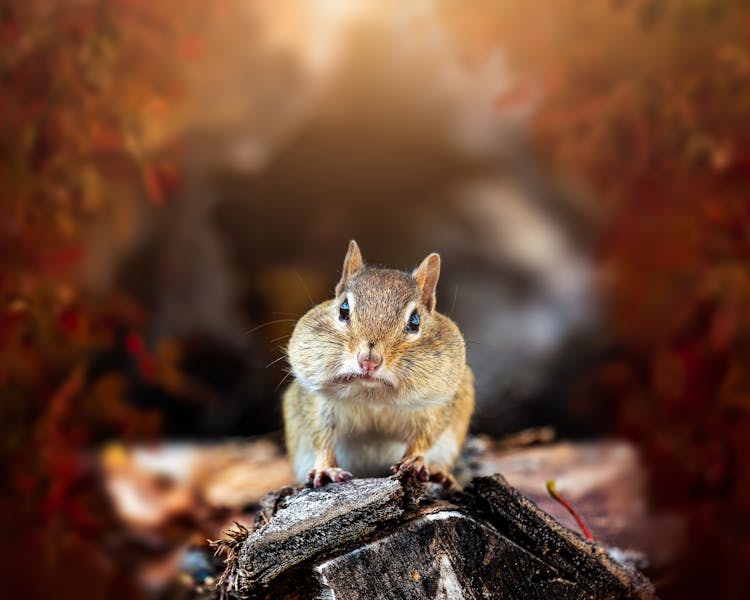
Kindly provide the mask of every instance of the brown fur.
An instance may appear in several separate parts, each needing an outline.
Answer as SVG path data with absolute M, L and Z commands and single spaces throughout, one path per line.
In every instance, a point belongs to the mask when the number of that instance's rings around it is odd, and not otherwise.
M 319 481 L 318 476 L 337 481 L 349 474 L 336 467 L 353 469 L 355 476 L 386 474 L 393 461 L 405 468 L 415 468 L 413 457 L 422 457 L 434 480 L 452 482 L 449 472 L 464 441 L 474 404 L 473 376 L 466 364 L 464 340 L 456 325 L 449 319 L 435 310 L 435 288 L 439 274 L 440 260 L 437 254 L 429 255 L 413 274 L 364 266 L 357 244 L 351 241 L 336 298 L 315 306 L 298 321 L 289 343 L 289 358 L 296 380 L 284 394 L 283 409 L 287 445 L 298 479 Z M 374 373 L 385 378 L 383 383 L 336 379 L 357 376 L 357 356 L 382 359 L 382 366 Z M 421 320 L 418 335 L 405 330 L 409 315 L 416 308 Z M 345 298 L 350 302 L 349 323 L 339 320 L 339 309 Z M 395 461 L 393 452 L 402 447 Z

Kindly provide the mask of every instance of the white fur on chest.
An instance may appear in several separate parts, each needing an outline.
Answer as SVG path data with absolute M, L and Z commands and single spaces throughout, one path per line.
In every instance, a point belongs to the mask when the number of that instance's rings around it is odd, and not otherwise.
M 406 449 L 406 443 L 400 441 L 374 437 L 353 436 L 340 438 L 335 445 L 335 453 L 338 465 L 342 468 L 352 473 L 357 477 L 377 477 L 391 474 L 390 467 L 401 460 Z
M 444 398 L 423 399 L 408 408 L 401 402 L 375 400 L 371 397 L 366 400 L 361 398 L 334 401 L 335 440 L 334 449 L 337 465 L 357 477 L 377 477 L 391 474 L 391 467 L 403 459 L 408 443 L 427 426 L 420 414 L 424 407 L 445 402 Z M 448 427 L 424 454 L 426 466 L 451 467 L 460 449 L 454 432 Z M 312 439 L 305 436 L 296 452 L 294 468 L 299 480 L 304 482 L 315 461 L 315 451 L 312 445 Z
M 381 476 L 390 474 L 391 466 L 401 461 L 407 449 L 407 444 L 425 425 L 421 423 L 417 413 L 378 406 L 370 406 L 354 411 L 344 411 L 338 414 L 336 436 L 335 453 L 339 466 L 359 477 Z M 449 428 L 440 434 L 435 442 L 425 453 L 425 461 L 428 467 L 432 465 L 443 467 L 452 465 L 460 449 L 454 432 Z
M 338 465 L 358 477 L 373 477 L 389 475 L 391 466 L 401 461 L 407 448 L 406 442 L 372 435 L 366 436 L 358 435 L 340 437 L 335 446 L 335 453 Z M 448 428 L 441 434 L 433 445 L 425 452 L 425 462 L 428 467 L 435 466 L 443 468 L 452 466 L 460 450 L 455 434 Z
M 339 406 L 336 415 L 335 453 L 338 465 L 359 477 L 380 476 L 389 474 L 390 466 L 399 461 L 406 450 L 407 442 L 411 434 L 411 428 L 404 421 L 402 412 L 385 404 L 356 402 L 346 406 Z

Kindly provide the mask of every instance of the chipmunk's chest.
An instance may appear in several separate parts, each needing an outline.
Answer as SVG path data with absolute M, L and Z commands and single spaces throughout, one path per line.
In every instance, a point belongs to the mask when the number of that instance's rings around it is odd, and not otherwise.
M 340 467 L 352 473 L 357 477 L 379 477 L 391 474 L 391 466 L 400 461 L 406 451 L 406 442 L 380 437 L 343 437 L 335 443 L 334 450 L 337 462 Z
M 407 443 L 419 425 L 418 415 L 405 415 L 403 410 L 397 411 L 379 407 L 359 407 L 355 410 L 341 412 L 337 417 L 334 449 L 338 465 L 360 477 L 370 477 L 390 475 L 390 467 L 401 459 L 406 449 Z
M 406 442 L 423 424 L 424 419 L 421 411 L 406 411 L 402 409 L 378 404 L 357 403 L 351 406 L 341 407 L 335 412 L 335 427 L 337 439 L 352 438 L 375 442 L 384 439 L 389 439 Z

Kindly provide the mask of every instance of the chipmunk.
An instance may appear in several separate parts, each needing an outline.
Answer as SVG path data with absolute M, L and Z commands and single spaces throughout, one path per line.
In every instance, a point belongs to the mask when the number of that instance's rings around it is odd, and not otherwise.
M 450 472 L 465 440 L 474 405 L 473 373 L 466 364 L 464 338 L 453 321 L 436 311 L 436 290 L 441 262 L 438 253 L 429 254 L 412 273 L 366 266 L 356 241 L 351 241 L 344 261 L 342 276 L 335 290 L 336 297 L 312 308 L 297 322 L 288 345 L 288 355 L 295 380 L 284 393 L 283 404 L 286 443 L 297 479 L 318 486 L 357 477 L 384 476 L 391 472 L 413 471 L 423 481 L 430 480 L 452 488 L 457 483 Z

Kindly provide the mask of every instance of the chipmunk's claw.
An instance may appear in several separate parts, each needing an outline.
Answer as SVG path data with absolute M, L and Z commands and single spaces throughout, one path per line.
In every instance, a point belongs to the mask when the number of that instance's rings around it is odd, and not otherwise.
M 424 482 L 428 481 L 430 477 L 430 473 L 424 462 L 424 457 L 419 455 L 412 456 L 407 456 L 400 462 L 392 466 L 391 469 L 396 474 L 407 472 L 414 473 L 419 480 Z
M 328 468 L 316 469 L 312 469 L 308 475 L 308 483 L 312 484 L 315 487 L 320 487 L 330 482 L 343 482 L 352 479 L 353 475 L 349 472 L 337 467 L 326 467 Z

